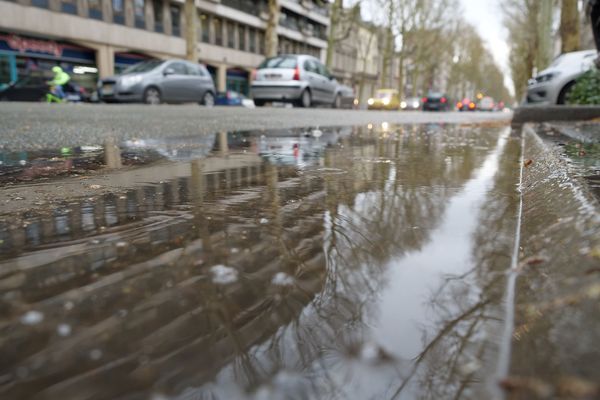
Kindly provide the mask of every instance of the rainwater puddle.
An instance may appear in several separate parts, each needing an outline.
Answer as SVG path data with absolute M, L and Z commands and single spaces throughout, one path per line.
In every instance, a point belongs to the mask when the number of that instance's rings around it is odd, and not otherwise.
M 318 136 L 308 129 L 260 132 L 226 133 L 161 142 L 141 141 L 120 144 L 122 155 L 153 154 L 163 161 L 111 173 L 106 184 L 125 185 L 127 190 L 65 199 L 50 210 L 37 209 L 0 218 L 0 398 L 157 399 L 339 399 L 494 398 L 498 395 L 496 370 L 504 312 L 502 304 L 513 247 L 518 197 L 514 187 L 518 180 L 519 140 L 510 138 L 508 128 L 479 128 L 442 125 L 385 127 L 320 128 Z

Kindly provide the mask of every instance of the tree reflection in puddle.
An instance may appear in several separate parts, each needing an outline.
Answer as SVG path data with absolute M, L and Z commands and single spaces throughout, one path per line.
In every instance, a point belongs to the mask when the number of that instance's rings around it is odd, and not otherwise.
M 491 398 L 495 387 L 494 364 L 505 270 L 509 265 L 514 229 L 516 168 L 512 168 L 519 156 L 518 142 L 508 139 L 506 129 L 407 126 L 385 131 L 325 129 L 320 137 L 299 135 L 299 140 L 275 133 L 239 134 L 225 147 L 223 134 L 208 157 L 177 162 L 172 171 L 188 171 L 162 183 L 142 186 L 124 195 L 108 195 L 91 202 L 86 198 L 60 215 L 60 232 L 55 230 L 56 218 L 21 216 L 28 226 L 39 226 L 26 235 L 20 225 L 6 225 L 3 238 L 0 284 L 3 292 L 1 336 L 0 394 L 12 399 L 34 395 L 40 398 L 147 398 L 152 395 L 170 398 L 375 398 Z M 33 310 L 44 318 L 34 326 L 20 324 L 20 317 Z M 69 326 L 69 336 L 56 333 L 59 326 Z M 226 272 L 227 279 L 215 282 L 215 272 Z

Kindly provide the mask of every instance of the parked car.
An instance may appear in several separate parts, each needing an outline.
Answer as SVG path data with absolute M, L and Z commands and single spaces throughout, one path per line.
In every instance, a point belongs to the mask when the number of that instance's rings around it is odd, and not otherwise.
M 435 92 L 429 92 L 426 97 L 422 97 L 422 109 L 425 111 L 443 111 L 447 110 L 449 106 L 449 102 L 447 96 L 441 93 Z
M 587 50 L 568 53 L 563 54 L 554 60 L 550 66 L 528 81 L 527 97 L 526 98 L 527 103 L 542 104 L 565 104 L 567 97 L 577 78 L 593 67 L 594 61 L 598 55 L 597 50 Z
M 251 87 L 251 95 L 257 107 L 263 106 L 268 102 L 279 102 L 292 103 L 302 107 L 309 107 L 316 104 L 327 104 L 337 108 L 341 107 L 342 97 L 339 92 L 339 85 L 326 68 L 317 58 L 309 55 L 281 55 L 266 59 L 258 67 L 254 73 L 254 77 Z
M 401 101 L 400 106 L 401 110 L 419 110 L 421 106 L 421 100 L 417 97 L 410 97 L 405 100 Z
M 211 76 L 205 67 L 185 60 L 172 59 L 170 60 L 149 60 L 133 65 L 118 75 L 102 79 L 98 83 L 99 96 L 102 101 L 109 102 L 143 102 L 149 104 L 158 104 L 164 102 L 174 103 L 195 102 L 208 106 L 214 106 L 216 90 Z
M 481 99 L 477 105 L 477 110 L 480 111 L 494 111 L 496 105 L 494 100 L 492 97 L 486 96 Z
M 0 91 L 0 100 L 5 101 L 24 101 L 31 102 L 46 101 L 46 95 L 50 89 L 48 84 L 49 78 L 42 76 L 29 76 L 8 85 Z M 65 100 L 72 102 L 89 102 L 91 96 L 85 88 L 70 80 L 63 88 L 65 95 Z
M 369 98 L 367 103 L 369 110 L 400 110 L 400 99 L 398 90 L 392 89 L 379 89 L 372 98 Z

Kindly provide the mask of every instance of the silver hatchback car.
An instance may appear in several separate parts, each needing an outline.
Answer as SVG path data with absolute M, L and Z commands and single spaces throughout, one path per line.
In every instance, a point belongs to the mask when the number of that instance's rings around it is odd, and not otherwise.
M 563 54 L 554 60 L 550 66 L 528 81 L 526 103 L 545 104 L 565 104 L 569 93 L 578 78 L 593 66 L 594 61 L 598 54 L 597 50 L 587 50 L 567 53 Z
M 342 97 L 340 93 L 340 86 L 327 69 L 317 58 L 307 55 L 282 55 L 270 58 L 262 62 L 255 72 L 251 88 L 251 95 L 256 106 L 262 106 L 268 102 L 284 102 L 293 103 L 302 107 L 309 107 L 315 104 L 326 104 L 338 108 L 342 106 Z
M 98 93 L 101 100 L 107 102 L 143 102 L 149 104 L 158 104 L 164 102 L 175 103 L 196 102 L 208 106 L 214 106 L 216 92 L 213 79 L 205 67 L 188 61 L 174 59 L 176 60 L 149 60 L 133 65 L 118 75 L 102 79 L 98 82 Z

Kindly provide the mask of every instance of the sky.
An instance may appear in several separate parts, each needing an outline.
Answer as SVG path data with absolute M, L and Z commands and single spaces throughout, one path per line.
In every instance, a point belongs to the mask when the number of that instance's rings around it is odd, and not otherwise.
M 474 25 L 486 43 L 494 58 L 501 69 L 505 76 L 505 84 L 510 92 L 514 94 L 514 88 L 508 64 L 509 56 L 509 48 L 507 42 L 507 38 L 508 34 L 502 23 L 503 14 L 500 8 L 500 0 L 460 0 L 464 11 L 464 15 L 467 20 Z

